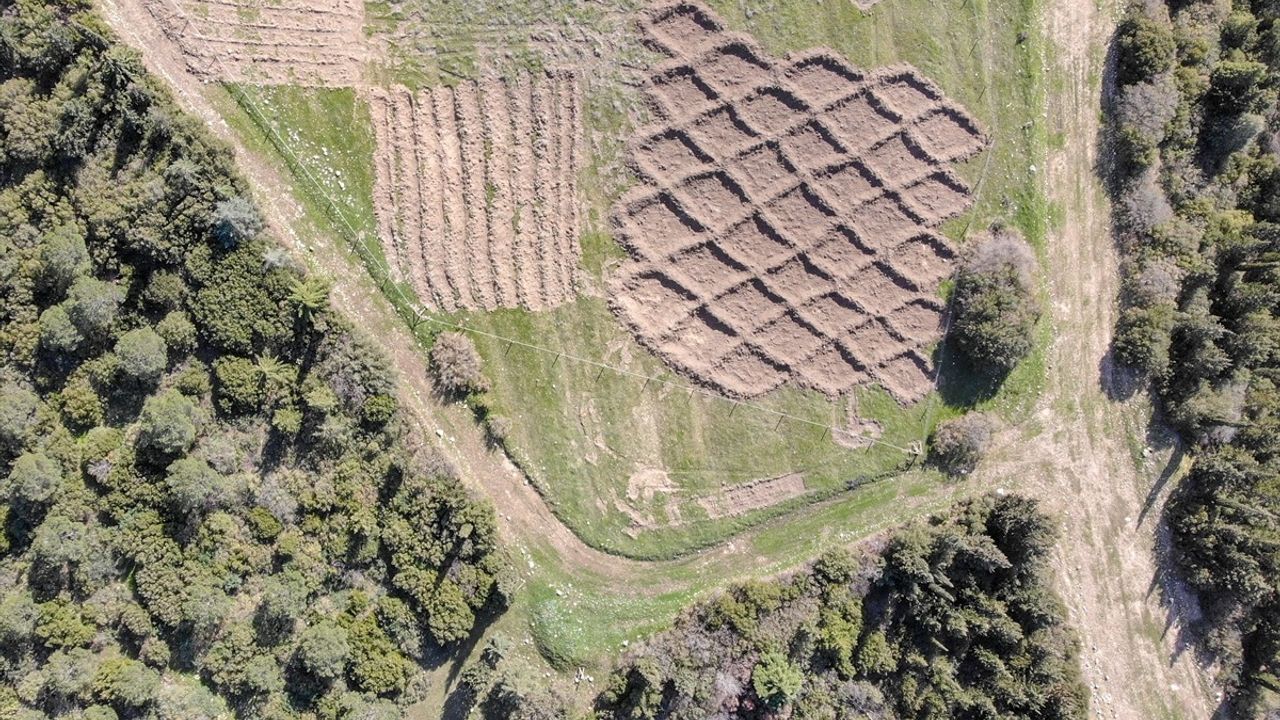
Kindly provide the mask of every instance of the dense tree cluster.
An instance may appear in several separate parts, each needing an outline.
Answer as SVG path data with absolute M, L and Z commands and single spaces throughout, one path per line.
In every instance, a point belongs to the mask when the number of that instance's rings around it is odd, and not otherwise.
M 952 305 L 953 318 L 949 337 L 974 368 L 982 372 L 1002 377 L 1015 367 L 1032 349 L 1034 328 L 1040 314 L 1034 287 L 1035 258 L 1031 249 L 1019 235 L 1007 228 L 996 228 L 977 239 L 956 274 Z
M 808 569 L 783 580 L 747 583 L 693 609 L 671 630 L 627 657 L 598 700 L 597 715 L 602 719 L 689 718 L 913 718 L 942 720 L 975 718 L 1083 719 L 1087 700 L 1075 660 L 1076 640 L 1063 624 L 1065 611 L 1049 590 L 1046 561 L 1055 530 L 1033 502 L 1017 496 L 987 496 L 960 505 L 949 514 L 898 531 L 876 557 L 859 558 L 844 550 L 829 552 Z
M 1275 417 L 1280 410 L 1280 322 L 1280 147 L 1276 142 L 1277 84 L 1280 79 L 1280 5 L 1270 0 L 1184 0 L 1135 4 L 1119 28 L 1114 45 L 1117 88 L 1108 101 L 1118 228 L 1126 256 L 1124 304 L 1114 343 L 1117 357 L 1149 374 L 1171 421 L 1201 451 L 1168 510 L 1178 557 L 1207 608 L 1213 646 L 1219 652 L 1234 711 L 1242 718 L 1280 712 L 1280 523 L 1280 442 Z
M 113 43 L 85 0 L 0 0 L 0 717 L 191 720 L 229 717 L 396 718 L 424 664 L 461 639 L 505 600 L 505 572 L 491 508 L 468 497 L 448 466 L 407 450 L 388 372 L 380 357 L 327 304 L 327 284 L 300 271 L 269 238 L 226 149 L 213 142 L 148 79 L 136 57 Z

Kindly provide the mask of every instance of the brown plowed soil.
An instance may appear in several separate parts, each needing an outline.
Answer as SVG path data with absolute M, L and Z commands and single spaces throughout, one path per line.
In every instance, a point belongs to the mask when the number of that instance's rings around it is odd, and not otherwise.
M 576 291 L 579 248 L 577 173 L 583 159 L 580 92 L 574 75 L 520 76 L 509 82 L 494 79 L 422 90 L 416 96 L 404 88 L 368 93 L 376 134 L 374 205 L 387 257 L 400 277 L 411 283 L 425 304 L 435 309 L 518 307 L 548 309 L 571 299 Z
M 189 71 L 204 81 L 219 81 L 335 87 L 350 87 L 360 85 L 367 56 L 363 33 L 364 8 L 361 0 L 316 0 L 312 2 L 268 0 L 143 0 L 143 4 L 180 48 Z
M 651 71 L 647 90 L 661 123 L 639 130 L 629 146 L 631 163 L 643 184 L 620 199 L 613 216 L 622 243 L 632 257 L 612 279 L 613 309 L 638 338 L 677 370 L 733 396 L 756 396 L 789 381 L 835 396 L 861 384 L 878 383 L 902 402 L 914 402 L 933 387 L 926 347 L 941 337 L 943 308 L 936 298 L 937 285 L 949 272 L 955 253 L 933 227 L 965 211 L 972 200 L 968 187 L 945 166 L 980 151 L 987 142 L 972 118 L 944 98 L 941 90 L 909 66 L 897 66 L 866 74 L 825 49 L 773 59 L 746 36 L 725 31 L 723 22 L 704 6 L 682 0 L 656 6 L 640 22 L 649 44 L 669 57 Z

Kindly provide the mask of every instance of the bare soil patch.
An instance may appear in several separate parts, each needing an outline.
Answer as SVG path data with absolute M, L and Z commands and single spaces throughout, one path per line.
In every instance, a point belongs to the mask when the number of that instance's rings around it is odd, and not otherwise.
M 969 208 L 971 190 L 945 165 L 980 151 L 987 142 L 974 120 L 910 66 L 897 66 L 866 73 L 822 48 L 777 60 L 744 35 L 730 32 L 712 11 L 692 1 L 656 5 L 639 23 L 649 45 L 668 57 L 652 70 L 646 87 L 659 122 L 639 130 L 629 145 L 630 162 L 643 183 L 616 204 L 613 220 L 630 258 L 612 280 L 612 307 L 637 338 L 678 371 L 730 395 L 753 397 L 790 382 L 836 396 L 860 384 L 879 383 L 903 403 L 916 401 L 931 389 L 933 372 L 925 349 L 941 336 L 943 307 L 936 301 L 936 285 L 948 274 L 955 252 L 933 228 Z
M 225 81 L 269 85 L 280 84 L 332 87 L 351 87 L 360 85 L 368 54 L 363 35 L 364 4 L 357 0 L 141 0 L 145 8 L 157 20 L 163 32 L 179 47 L 189 71 L 205 82 Z
M 443 310 L 521 307 L 537 310 L 554 307 L 572 298 L 578 283 L 580 225 L 577 176 L 583 161 L 582 97 L 576 76 L 564 72 L 460 83 L 455 87 L 434 87 L 415 92 L 402 88 L 369 91 L 369 102 L 376 135 L 375 209 L 386 256 L 401 280 L 412 285 L 426 306 Z
M 697 500 L 710 518 L 715 519 L 738 516 L 757 510 L 767 508 L 801 495 L 805 492 L 804 476 L 798 472 L 781 476 L 761 479 L 727 488 L 715 494 Z

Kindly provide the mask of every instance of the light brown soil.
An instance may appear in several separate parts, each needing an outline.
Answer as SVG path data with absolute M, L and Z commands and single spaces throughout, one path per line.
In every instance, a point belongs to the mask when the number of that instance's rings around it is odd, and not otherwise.
M 803 494 L 806 490 L 803 475 L 798 473 L 793 473 L 782 476 L 760 479 L 730 487 L 710 496 L 700 498 L 696 501 L 706 512 L 709 518 L 714 519 L 744 515 L 753 511 L 771 507 Z
M 551 308 L 572 298 L 576 292 L 580 225 L 577 176 L 584 155 L 580 89 L 574 76 L 560 73 L 537 76 L 522 75 L 508 82 L 493 79 L 425 89 L 415 93 L 403 88 L 368 92 L 376 137 L 374 199 L 385 254 L 401 278 L 411 283 L 424 303 L 435 309 L 525 307 L 536 310 Z
M 647 88 L 660 123 L 639 130 L 629 146 L 631 162 L 643 184 L 620 199 L 613 217 L 622 243 L 632 257 L 612 279 L 612 307 L 637 338 L 678 371 L 730 395 L 753 397 L 788 382 L 836 395 L 865 383 L 877 382 L 905 404 L 930 391 L 933 372 L 923 350 L 941 336 L 943 307 L 934 300 L 937 283 L 947 274 L 955 253 L 932 228 L 964 211 L 972 201 L 968 187 L 944 165 L 979 151 L 986 142 L 974 121 L 913 69 L 902 65 L 867 74 L 822 49 L 775 60 L 744 35 L 726 32 L 722 21 L 702 5 L 681 0 L 656 7 L 640 22 L 650 44 L 669 57 L 652 70 Z
M 364 6 L 358 0 L 145 0 L 143 4 L 159 23 L 164 32 L 181 48 L 188 70 L 202 80 L 332 87 L 350 87 L 360 85 L 367 57 L 363 33 Z

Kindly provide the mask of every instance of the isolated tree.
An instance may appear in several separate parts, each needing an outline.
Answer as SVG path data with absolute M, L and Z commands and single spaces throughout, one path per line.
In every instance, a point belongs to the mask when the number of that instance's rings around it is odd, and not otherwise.
M 940 424 L 933 434 L 931 441 L 931 455 L 933 462 L 949 473 L 956 475 L 967 475 L 973 471 L 990 445 L 994 432 L 994 424 L 986 414 L 974 412 L 965 415 Z
M 197 431 L 198 411 L 193 401 L 174 390 L 167 390 L 146 400 L 140 418 L 139 443 L 141 447 L 162 456 L 170 456 L 186 450 L 194 443 Z
M 159 380 L 167 365 L 167 348 L 163 339 L 151 328 L 145 327 L 126 332 L 120 337 L 115 346 L 115 353 L 119 360 L 119 368 L 126 378 L 139 385 L 150 386 Z
M 954 293 L 951 335 L 957 347 L 977 368 L 998 374 L 1006 373 L 1032 350 L 1034 326 L 1041 312 L 1034 296 L 1034 256 L 1030 248 L 1020 237 L 1008 230 L 997 230 L 977 242 L 957 273 Z
M 473 342 L 463 332 L 442 332 L 436 339 L 430 354 L 431 366 L 439 386 L 443 392 L 449 395 L 465 395 L 488 390 L 488 383 L 482 372 L 482 362 Z

